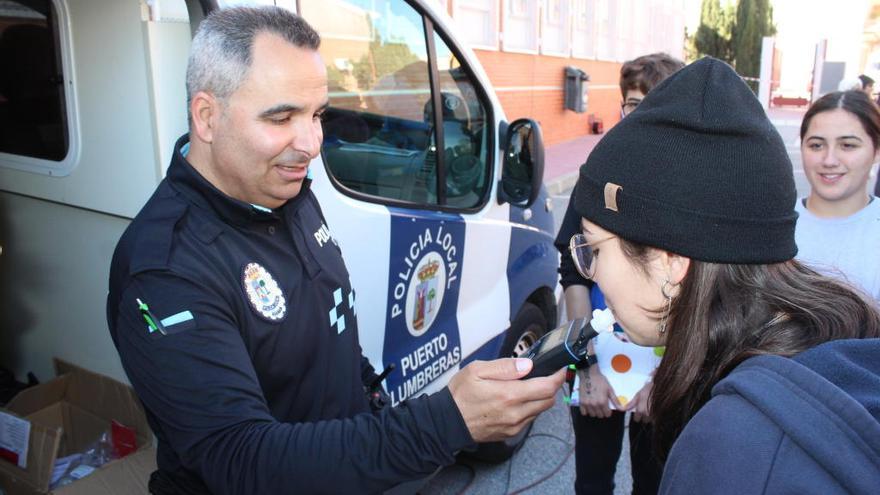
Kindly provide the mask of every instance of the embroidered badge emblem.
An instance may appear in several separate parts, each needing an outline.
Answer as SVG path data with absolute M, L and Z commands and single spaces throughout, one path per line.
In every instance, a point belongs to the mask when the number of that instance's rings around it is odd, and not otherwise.
M 258 263 L 250 263 L 245 266 L 243 273 L 243 285 L 249 301 L 255 310 L 265 318 L 271 321 L 279 321 L 286 316 L 286 301 L 282 291 L 270 273 Z
M 413 336 L 419 337 L 428 330 L 432 324 L 442 303 L 446 284 L 446 265 L 441 255 L 436 252 L 429 252 L 420 261 L 416 267 L 415 276 L 411 278 L 407 295 L 407 301 L 406 312 L 408 329 Z

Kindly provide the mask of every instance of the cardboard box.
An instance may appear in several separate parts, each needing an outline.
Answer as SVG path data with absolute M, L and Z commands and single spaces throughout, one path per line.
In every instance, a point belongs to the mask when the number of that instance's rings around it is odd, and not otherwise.
M 49 493 L 49 482 L 56 459 L 82 451 L 109 429 L 112 419 L 135 430 L 138 451 L 123 458 L 110 462 L 83 478 L 50 493 L 59 495 L 110 494 L 147 493 L 147 482 L 151 472 L 155 470 L 155 451 L 152 447 L 152 434 L 138 398 L 130 387 L 107 377 L 84 369 L 55 358 L 54 363 L 57 377 L 45 383 L 23 390 L 12 399 L 3 410 L 32 422 L 25 470 L 9 462 L 0 461 L 0 485 L 8 495 L 36 495 Z

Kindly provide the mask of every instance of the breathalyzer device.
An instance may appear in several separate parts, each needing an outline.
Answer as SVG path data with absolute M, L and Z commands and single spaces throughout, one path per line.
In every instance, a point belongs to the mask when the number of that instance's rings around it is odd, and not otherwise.
M 592 319 L 582 318 L 575 319 L 549 332 L 539 339 L 530 349 L 520 356 L 533 360 L 532 370 L 523 379 L 549 375 L 569 365 L 586 362 L 589 341 L 603 331 L 610 331 L 615 321 L 610 310 L 595 310 Z

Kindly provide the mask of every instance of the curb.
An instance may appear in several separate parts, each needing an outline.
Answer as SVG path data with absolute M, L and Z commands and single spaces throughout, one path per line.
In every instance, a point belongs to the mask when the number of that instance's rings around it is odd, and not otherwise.
M 575 185 L 579 176 L 579 171 L 574 171 L 551 179 L 545 180 L 545 186 L 549 194 L 553 196 L 567 195 Z

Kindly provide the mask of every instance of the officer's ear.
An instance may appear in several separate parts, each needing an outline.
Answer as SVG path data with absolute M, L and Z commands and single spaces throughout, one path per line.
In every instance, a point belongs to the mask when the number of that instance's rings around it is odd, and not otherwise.
M 216 127 L 217 120 L 222 113 L 221 103 L 213 94 L 203 91 L 199 91 L 192 97 L 190 105 L 191 125 L 191 139 L 196 139 L 209 144 L 213 142 L 213 133 Z

